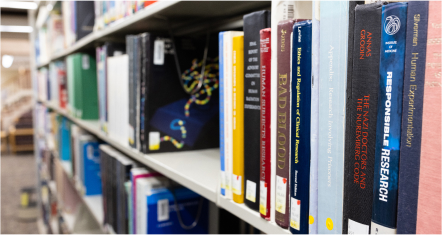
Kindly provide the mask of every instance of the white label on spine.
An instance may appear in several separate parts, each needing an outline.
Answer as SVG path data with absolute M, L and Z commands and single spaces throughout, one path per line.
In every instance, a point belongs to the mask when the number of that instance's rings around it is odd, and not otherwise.
M 157 221 L 160 222 L 169 220 L 169 200 L 167 199 L 157 200 Z
M 83 70 L 88 70 L 90 67 L 89 60 L 89 56 L 87 55 L 83 55 L 82 58 L 82 66 Z
M 154 65 L 163 65 L 164 63 L 164 50 L 165 45 L 164 40 L 155 40 L 154 43 L 154 59 L 153 61 Z
M 253 202 L 256 202 L 256 183 L 249 180 L 247 180 L 246 183 L 246 199 Z
M 296 199 L 292 197 L 291 199 L 290 222 L 290 226 L 295 229 L 298 230 L 300 230 L 300 209 L 301 201 Z
M 225 171 L 221 171 L 221 188 L 224 189 L 226 188 L 226 176 Z
M 368 234 L 369 232 L 369 226 L 352 220 L 350 219 L 348 219 L 348 234 Z
M 267 205 L 267 189 L 268 191 L 267 185 L 264 181 L 260 181 L 260 200 L 259 202 L 260 206 L 260 213 L 264 215 L 268 214 L 267 213 L 267 209 L 266 207 Z
M 238 176 L 233 174 L 232 185 L 232 192 L 237 195 L 242 195 L 242 177 L 238 175 Z
M 232 190 L 232 177 L 231 177 L 232 175 L 228 173 L 230 172 L 226 172 L 225 178 L 226 180 L 226 190 Z
M 287 179 L 279 176 L 276 176 L 276 190 L 275 207 L 276 211 L 280 213 L 285 214 L 286 212 L 286 189 Z

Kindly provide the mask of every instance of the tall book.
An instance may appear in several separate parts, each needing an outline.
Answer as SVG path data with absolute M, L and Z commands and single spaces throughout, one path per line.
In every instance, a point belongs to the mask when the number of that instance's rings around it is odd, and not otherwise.
M 318 149 L 319 123 L 319 68 L 320 28 L 320 1 L 312 1 L 312 67 L 311 100 L 311 127 L 310 136 L 311 140 L 310 171 L 310 179 L 309 202 L 309 234 L 318 234 L 318 184 Z
M 244 158 L 245 166 L 244 171 L 245 193 L 245 203 L 250 209 L 258 210 L 259 206 L 258 199 L 258 195 L 260 188 L 260 146 L 259 142 L 260 138 L 260 76 L 260 30 L 266 28 L 270 27 L 270 11 L 265 10 L 243 15 L 244 24 L 243 28 L 244 32 L 244 107 Z
M 344 196 L 343 227 L 342 233 L 369 234 L 371 221 L 373 194 L 373 186 L 376 134 L 377 103 L 379 88 L 379 74 L 371 72 L 379 69 L 382 8 L 382 2 L 377 3 L 356 5 L 353 15 L 353 31 L 349 33 L 349 67 L 347 77 L 347 107 L 346 114 L 347 120 L 345 141 L 346 145 L 345 169 Z M 349 4 L 355 4 L 354 1 Z
M 376 138 L 373 203 L 371 230 L 372 234 L 383 233 L 396 233 L 397 208 L 399 163 L 401 132 L 402 106 L 404 73 L 404 65 L 405 43 L 407 12 L 407 3 L 398 2 L 382 6 L 382 27 L 379 74 L 380 74 Z
M 440 12 L 441 6 L 441 1 L 429 1 L 429 12 L 428 19 L 426 64 L 425 79 L 425 91 L 423 99 L 422 139 L 419 181 L 418 209 L 417 214 L 416 233 L 441 233 L 441 181 L 440 167 L 441 165 L 441 78 L 441 41 L 440 37 L 441 33 L 441 16 Z
M 128 181 L 124 183 L 126 195 L 127 203 L 127 212 L 128 224 L 128 228 L 127 233 L 129 234 L 133 234 L 133 215 L 132 211 L 133 211 L 132 192 L 132 182 L 130 181 Z
M 89 135 L 81 135 L 80 140 L 81 156 L 83 165 L 82 168 L 82 172 L 80 172 L 80 176 L 82 183 L 84 187 L 84 195 L 100 195 L 102 192 L 100 172 L 100 161 L 99 144 L 98 140 L 93 137 Z
M 311 135 L 310 131 L 311 123 L 310 117 L 311 113 L 311 89 L 312 79 L 311 75 L 312 67 L 312 21 L 308 20 L 295 23 L 293 27 L 292 40 L 292 62 L 291 71 L 292 75 L 291 116 L 291 128 L 290 132 L 291 140 L 290 173 L 290 231 L 294 234 L 308 234 L 309 230 L 309 192 L 311 144 Z
M 138 89 L 137 88 L 138 85 L 137 80 L 137 73 L 136 66 L 138 62 L 137 58 L 138 52 L 137 44 L 138 36 L 134 35 L 126 35 L 126 51 L 129 59 L 128 63 L 129 75 L 128 83 L 129 83 L 128 91 L 128 95 L 129 115 L 128 139 L 129 145 L 133 148 L 137 148 L 137 138 L 136 134 L 137 126 L 137 101 L 138 103 L 137 93 Z
M 226 182 L 225 159 L 225 153 L 226 155 L 225 148 L 225 126 L 224 105 L 225 107 L 224 100 L 225 93 L 224 88 L 224 49 L 224 32 L 220 32 L 218 38 L 219 46 L 218 44 L 219 51 L 218 56 L 219 54 L 219 100 L 220 104 L 219 109 L 220 118 L 219 116 L 220 136 L 220 166 L 221 170 L 220 175 L 220 191 L 221 195 L 226 196 Z
M 326 234 L 335 233 L 342 233 L 344 166 L 345 115 L 346 99 L 348 43 L 349 2 L 336 2 L 322 1 L 320 4 L 320 34 L 323 35 L 320 39 L 320 66 L 319 89 L 319 118 L 318 171 L 318 215 L 318 233 Z
M 224 35 L 223 44 L 224 52 L 223 59 L 224 89 L 223 93 L 224 97 L 223 104 L 224 102 L 224 153 L 225 175 L 225 185 L 226 189 L 225 193 L 227 198 L 232 199 L 233 197 L 232 190 L 233 156 L 233 141 L 232 137 L 233 133 L 232 108 L 233 93 L 232 91 L 233 83 L 232 72 L 233 70 L 232 65 L 233 65 L 232 61 L 233 55 L 232 56 L 233 48 L 233 37 L 238 36 L 242 36 L 244 32 L 236 31 L 227 31 L 222 35 Z
M 401 147 L 400 151 L 398 193 L 397 234 L 416 234 L 416 227 L 418 207 L 419 177 L 421 148 L 423 103 L 425 80 L 425 73 L 427 45 L 428 11 L 429 2 L 418 2 L 410 1 L 408 5 L 405 56 L 404 89 L 403 95 L 402 114 Z
M 275 140 L 277 143 L 276 155 L 277 159 L 275 190 L 275 221 L 281 228 L 288 228 L 289 222 L 289 178 L 290 174 L 289 170 L 290 166 L 290 147 L 291 103 L 291 47 L 291 34 L 294 21 L 290 19 L 279 22 L 277 28 L 278 39 L 277 50 L 278 62 L 277 66 L 278 80 L 278 92 L 277 113 L 274 114 L 277 121 L 277 127 L 275 131 L 277 132 L 277 137 Z
M 260 146 L 260 167 L 259 202 L 259 209 L 261 217 L 270 220 L 271 202 L 271 192 L 270 188 L 273 184 L 271 180 L 271 96 L 271 83 L 270 79 L 271 75 L 271 28 L 268 28 L 260 30 L 260 72 L 261 76 L 260 81 L 260 140 L 259 144 Z
M 244 72 L 244 36 L 237 36 L 233 37 L 232 48 L 232 122 L 233 126 L 232 131 L 233 153 L 232 185 L 233 201 L 237 203 L 244 203 L 244 108 L 244 78 L 243 80 Z
M 74 8 L 74 19 L 72 23 L 75 25 L 75 36 L 76 40 L 74 41 L 77 41 L 81 39 L 91 33 L 92 33 L 95 21 L 95 17 L 94 2 L 92 1 L 78 1 L 73 3 L 75 4 Z

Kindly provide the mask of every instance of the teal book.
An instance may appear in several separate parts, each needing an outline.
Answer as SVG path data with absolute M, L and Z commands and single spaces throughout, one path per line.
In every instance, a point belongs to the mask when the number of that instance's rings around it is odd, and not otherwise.
M 128 232 L 129 234 L 133 234 L 133 214 L 132 207 L 133 209 L 132 200 L 132 181 L 128 180 L 130 181 L 128 181 L 124 183 L 125 189 L 127 196 L 127 207 L 128 225 Z
M 344 159 L 345 128 L 347 75 L 348 49 L 349 3 L 345 1 L 324 1 L 320 3 L 320 42 L 319 107 L 318 182 L 318 233 L 323 234 L 342 234 L 343 205 Z

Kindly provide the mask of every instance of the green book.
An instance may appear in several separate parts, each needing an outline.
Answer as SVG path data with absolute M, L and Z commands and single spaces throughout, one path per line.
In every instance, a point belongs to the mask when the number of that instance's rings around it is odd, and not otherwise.
M 67 60 L 68 70 L 68 86 L 70 110 L 73 115 L 78 118 L 90 120 L 99 118 L 98 110 L 98 97 L 96 67 L 96 63 L 95 58 L 87 54 L 81 53 L 77 53 L 72 55 L 68 56 Z

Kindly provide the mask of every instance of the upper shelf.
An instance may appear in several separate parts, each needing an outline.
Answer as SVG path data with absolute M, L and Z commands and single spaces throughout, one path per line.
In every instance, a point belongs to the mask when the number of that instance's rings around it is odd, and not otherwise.
M 37 65 L 37 68 L 46 66 L 52 61 L 60 59 L 68 55 L 94 46 L 94 43 L 114 38 L 121 39 L 124 35 L 145 32 L 168 32 L 169 28 L 177 36 L 210 30 L 212 32 L 232 28 L 242 27 L 242 16 L 253 11 L 270 8 L 270 1 L 170 1 L 160 1 L 150 5 L 131 16 L 125 18 L 114 22 L 106 28 L 91 33 L 78 41 L 73 45 L 61 52 L 51 56 L 51 60 Z

